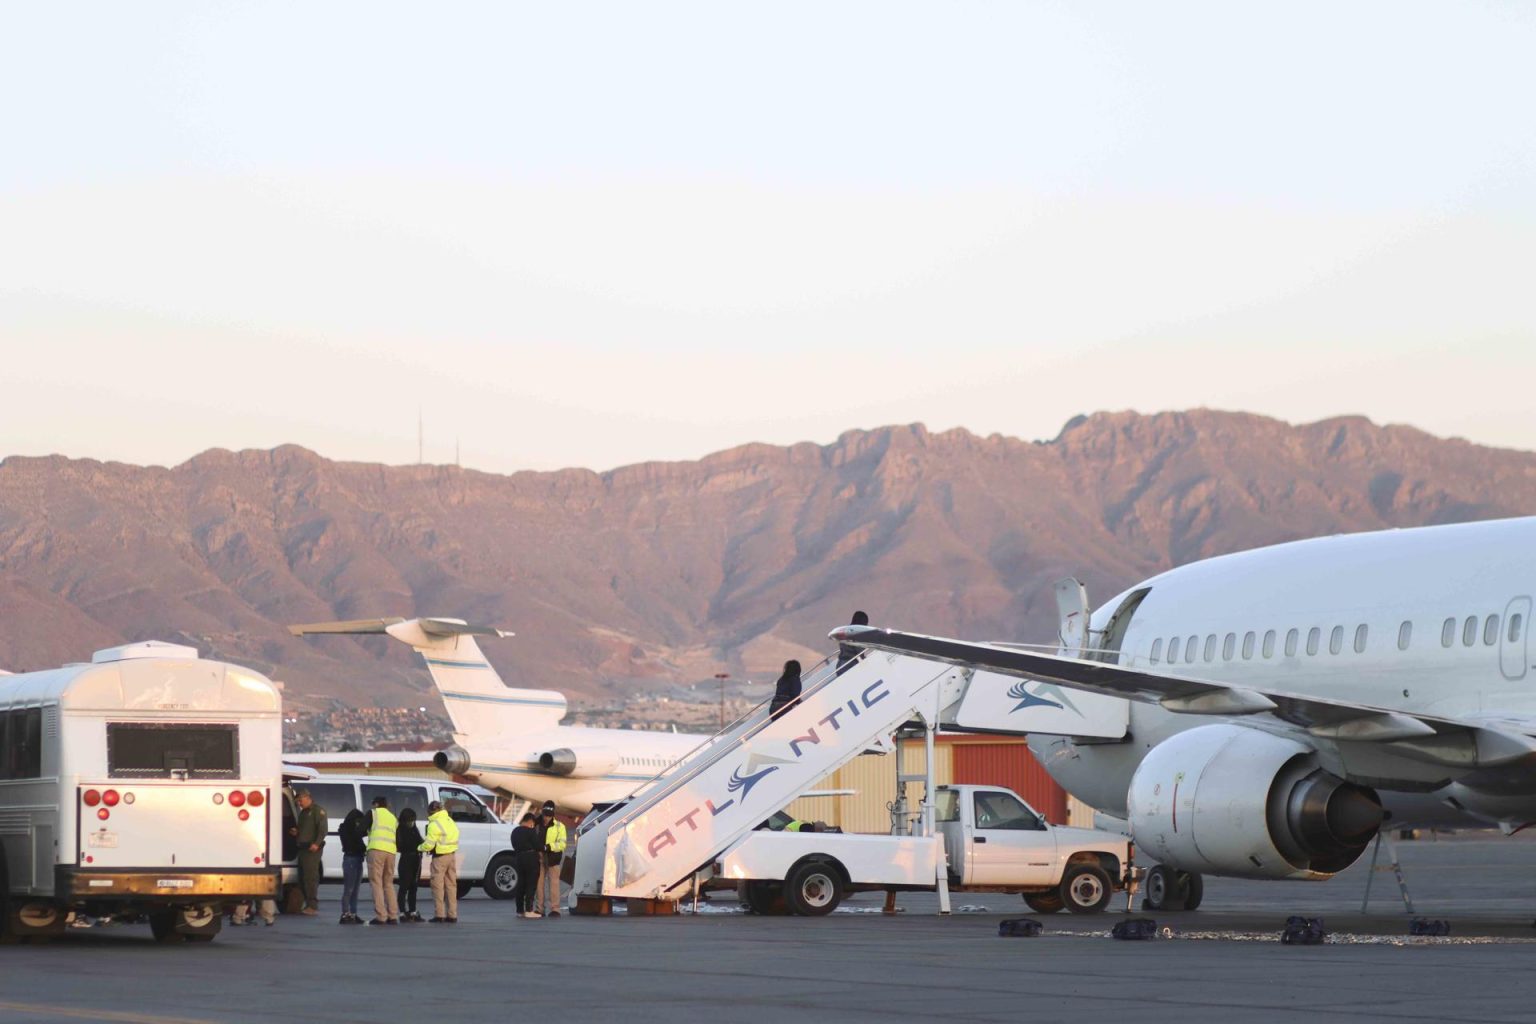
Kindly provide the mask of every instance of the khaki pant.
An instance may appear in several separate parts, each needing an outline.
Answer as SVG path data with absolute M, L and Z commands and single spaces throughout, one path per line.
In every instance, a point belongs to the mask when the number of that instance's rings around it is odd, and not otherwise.
M 267 924 L 273 924 L 276 918 L 277 908 L 275 900 L 268 898 L 256 900 L 257 913 L 261 920 Z M 232 916 L 234 924 L 243 925 L 249 917 L 249 903 L 242 902 L 235 909 Z
M 545 915 L 560 910 L 560 863 L 550 864 L 543 861 L 544 854 L 541 852 L 540 876 L 536 899 L 542 905 L 536 909 Z
M 396 920 L 398 916 L 397 894 L 395 888 L 395 874 L 396 854 L 379 850 L 368 850 L 367 861 L 375 911 L 375 920 Z
M 439 918 L 457 918 L 458 854 L 434 855 L 431 862 L 430 883 L 434 904 L 434 915 Z

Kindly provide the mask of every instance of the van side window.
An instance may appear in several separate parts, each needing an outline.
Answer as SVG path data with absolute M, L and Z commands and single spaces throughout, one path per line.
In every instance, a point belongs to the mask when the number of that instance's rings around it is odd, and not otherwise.
M 1454 617 L 1446 619 L 1443 624 L 1441 638 L 1442 646 L 1446 648 L 1451 647 L 1454 641 L 1456 626 L 1456 621 Z
M 1158 663 L 1160 659 L 1161 651 L 1163 644 L 1162 638 L 1156 638 L 1153 643 L 1150 654 L 1150 662 L 1154 664 Z
M 1276 638 L 1276 630 L 1269 630 L 1264 634 L 1262 649 L 1262 657 L 1268 659 L 1272 657 L 1274 653 Z
M 1411 642 L 1412 628 L 1412 621 L 1404 621 L 1401 625 L 1399 631 L 1397 644 L 1399 650 L 1408 651 Z
M 375 797 L 384 796 L 388 803 L 388 809 L 397 817 L 407 807 L 415 809 L 418 819 L 424 819 L 427 815 L 427 790 L 425 785 L 415 785 L 399 783 L 386 784 L 374 783 L 365 783 L 360 786 L 363 799 L 363 813 L 370 814 Z
M 1287 633 L 1285 642 L 1284 653 L 1286 657 L 1292 657 L 1296 655 L 1298 647 L 1299 631 L 1295 628 L 1291 628 Z
M 1479 623 L 1476 615 L 1466 617 L 1464 623 L 1462 639 L 1463 646 L 1470 647 L 1475 643 Z
M 1497 642 L 1499 631 L 1499 623 L 1500 617 L 1496 614 L 1492 614 L 1487 617 L 1485 621 L 1483 636 L 1483 641 L 1485 645 L 1492 645 Z
M 1365 624 L 1360 624 L 1355 631 L 1354 642 L 1354 649 L 1356 653 L 1363 653 L 1366 648 L 1368 637 L 1368 626 Z
M 296 794 L 308 790 L 316 804 L 326 812 L 330 833 L 335 833 L 348 812 L 357 809 L 355 787 L 350 783 L 331 783 L 300 781 L 294 786 Z
M 1321 632 L 1320 627 L 1312 627 L 1308 633 L 1306 651 L 1309 656 L 1318 654 Z
M 439 797 L 452 820 L 461 823 L 495 823 L 494 815 L 469 793 L 461 788 L 450 786 L 439 786 Z
M 989 791 L 976 793 L 974 798 L 975 824 L 977 829 L 1014 830 L 1032 830 L 1043 831 L 1045 826 L 1041 818 L 1010 793 Z

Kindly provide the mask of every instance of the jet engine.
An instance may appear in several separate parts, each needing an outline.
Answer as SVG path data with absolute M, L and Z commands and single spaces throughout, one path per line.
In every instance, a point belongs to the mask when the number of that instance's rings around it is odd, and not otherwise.
M 539 770 L 555 775 L 585 778 L 605 775 L 617 767 L 620 761 L 618 753 L 610 748 L 600 747 L 561 748 L 538 753 L 534 759 Z
M 1241 725 L 1213 724 L 1178 733 L 1154 747 L 1139 764 L 1128 793 L 1129 821 L 1137 847 L 1158 861 L 1179 870 L 1249 878 L 1326 878 L 1352 864 L 1375 837 L 1384 815 L 1375 791 L 1339 778 L 1320 768 L 1316 751 L 1302 742 Z
M 434 754 L 433 763 L 436 768 L 451 775 L 463 775 L 468 771 L 471 763 L 470 753 L 461 746 L 456 744 Z

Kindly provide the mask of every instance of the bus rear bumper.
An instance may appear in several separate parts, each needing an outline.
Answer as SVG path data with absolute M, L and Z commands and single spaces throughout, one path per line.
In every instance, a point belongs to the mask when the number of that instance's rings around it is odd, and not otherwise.
M 238 899 L 249 898 L 277 897 L 280 891 L 280 868 L 171 870 L 163 869 L 131 869 L 99 870 L 59 867 L 55 893 L 67 900 L 104 900 L 116 898 L 205 900 L 210 897 Z

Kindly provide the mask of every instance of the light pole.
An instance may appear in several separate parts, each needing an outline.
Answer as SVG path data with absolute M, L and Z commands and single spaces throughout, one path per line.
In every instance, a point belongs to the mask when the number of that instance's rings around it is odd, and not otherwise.
M 723 731 L 725 724 L 725 684 L 729 677 L 729 673 L 715 673 L 714 678 L 719 681 L 720 687 L 719 718 L 719 729 Z

